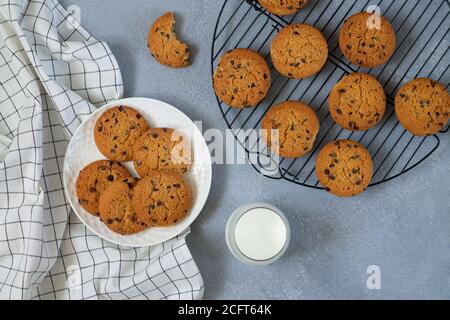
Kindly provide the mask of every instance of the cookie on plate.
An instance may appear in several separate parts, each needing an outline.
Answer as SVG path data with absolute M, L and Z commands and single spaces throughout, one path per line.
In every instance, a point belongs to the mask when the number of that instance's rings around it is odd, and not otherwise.
M 270 70 L 264 58 L 257 53 L 249 49 L 239 48 L 228 52 L 221 59 L 214 73 L 213 80 L 213 84 L 215 92 L 219 99 L 230 106 L 239 109 L 256 105 L 265 98 L 269 90 L 271 82 Z
M 145 223 L 138 220 L 136 213 L 132 205 L 132 201 L 136 182 L 134 178 L 128 178 L 116 181 L 109 185 L 101 195 L 99 201 L 99 209 L 101 221 L 110 229 L 115 232 L 124 235 L 128 235 L 137 233 L 147 228 Z
M 367 130 L 377 125 L 384 115 L 386 108 L 386 96 L 383 88 L 377 79 L 370 75 L 361 73 L 355 73 L 344 76 L 333 88 L 329 98 L 329 110 L 335 122 L 345 129 L 353 131 L 362 131 Z
M 117 162 L 108 160 L 99 160 L 90 164 L 81 170 L 78 176 L 76 184 L 76 190 L 80 205 L 88 212 L 93 215 L 99 216 L 99 200 L 100 196 L 106 188 L 106 187 L 118 180 L 131 178 L 131 175 L 126 168 Z
M 328 143 L 320 152 L 316 161 L 316 174 L 320 183 L 325 187 L 325 189 L 335 195 L 342 197 L 350 197 L 361 193 L 366 190 L 372 180 L 373 172 L 373 163 L 371 155 L 363 145 L 357 142 L 350 140 L 338 140 Z
M 262 132 L 263 138 L 266 143 L 271 149 L 282 157 L 293 158 L 301 157 L 312 150 L 316 137 L 319 131 L 320 123 L 315 111 L 308 105 L 298 101 L 285 101 L 275 106 L 271 107 L 262 120 Z
M 184 43 L 177 39 L 177 36 L 174 30 L 175 20 L 174 14 L 171 11 L 156 19 L 149 32 L 148 37 L 148 46 L 153 57 L 160 63 L 167 66 L 175 68 L 180 68 L 189 65 L 190 50 L 187 44 Z
M 279 15 L 286 15 L 293 14 L 299 11 L 307 4 L 308 0 L 258 0 L 261 6 L 265 8 L 270 12 Z
M 368 68 L 373 68 L 381 65 L 387 62 L 394 52 L 396 45 L 396 37 L 395 32 L 388 20 L 382 16 L 365 12 L 361 12 L 350 17 L 345 21 L 343 26 L 340 31 L 339 38 L 339 43 L 342 53 L 354 64 Z
M 418 136 L 427 136 L 437 133 L 444 128 L 450 118 L 450 97 L 445 86 L 431 79 L 425 78 L 418 78 L 409 82 L 402 87 L 397 94 L 395 100 L 395 110 L 400 123 L 411 133 Z
M 309 77 L 320 71 L 324 66 L 327 60 L 328 54 L 328 46 L 327 41 L 321 32 L 314 27 L 307 24 L 291 24 L 282 29 L 273 39 L 271 47 L 271 56 L 274 67 L 283 75 L 290 78 L 301 79 Z
M 140 113 L 134 109 L 126 106 L 118 106 L 109 109 L 104 112 L 97 121 L 94 128 L 94 139 L 97 147 L 102 154 L 109 159 L 122 162 L 132 160 L 133 156 L 133 145 L 140 137 L 144 133 L 149 129 L 148 123 Z
M 133 160 L 135 169 L 141 177 L 148 175 L 151 171 L 164 169 L 171 170 L 175 170 L 181 174 L 185 174 L 192 163 L 192 153 L 191 146 L 188 140 L 179 133 L 173 129 L 167 128 L 153 128 L 144 133 L 134 146 L 134 156 Z
M 174 225 L 182 220 L 186 216 L 191 205 L 191 192 L 189 186 L 177 172 L 170 170 L 162 170 L 158 171 L 153 171 L 136 185 L 134 192 L 133 202 L 133 206 L 137 214 L 138 219 L 148 225 L 158 227 Z

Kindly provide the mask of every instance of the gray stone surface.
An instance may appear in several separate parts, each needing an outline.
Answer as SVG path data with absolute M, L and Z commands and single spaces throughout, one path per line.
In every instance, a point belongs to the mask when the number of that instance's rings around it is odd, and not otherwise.
M 431 158 L 412 172 L 384 185 L 372 188 L 360 197 L 349 199 L 339 199 L 322 192 L 308 189 L 281 181 L 273 181 L 259 175 L 250 165 L 215 165 L 211 193 L 205 209 L 193 226 L 188 242 L 205 281 L 205 299 L 339 299 L 450 298 L 450 134 L 443 134 L 441 147 Z M 211 88 L 210 64 L 210 52 L 213 29 L 222 1 L 216 0 L 150 0 L 62 0 L 63 5 L 78 4 L 82 10 L 81 23 L 97 38 L 107 41 L 118 60 L 123 73 L 126 97 L 142 96 L 160 99 L 176 106 L 192 118 L 203 120 L 204 127 L 226 129 Z M 274 204 L 286 213 L 292 228 L 292 243 L 285 257 L 273 265 L 261 268 L 247 266 L 237 261 L 227 249 L 224 232 L 226 221 L 234 209 L 242 204 L 254 201 L 264 201 Z M 178 30 L 184 40 L 194 46 L 194 66 L 179 70 L 168 69 L 157 64 L 147 51 L 146 40 L 148 28 L 154 19 L 170 9 L 178 15 Z M 380 266 L 382 275 L 381 290 L 368 290 L 366 286 L 366 267 L 374 264 Z

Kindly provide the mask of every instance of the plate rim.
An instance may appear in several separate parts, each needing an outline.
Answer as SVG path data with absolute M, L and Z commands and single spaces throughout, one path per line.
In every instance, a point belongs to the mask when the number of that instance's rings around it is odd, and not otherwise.
M 127 98 L 123 98 L 109 102 L 99 107 L 85 118 L 76 129 L 71 138 L 67 146 L 66 151 L 64 156 L 62 176 L 64 193 L 72 210 L 83 225 L 92 232 L 103 240 L 107 241 L 116 245 L 134 248 L 138 248 L 155 246 L 175 238 L 182 234 L 186 233 L 186 231 L 198 218 L 205 206 L 210 194 L 212 182 L 212 159 L 205 139 L 201 131 L 195 124 L 193 120 L 182 111 L 174 106 L 166 102 L 157 99 L 144 97 L 129 97 Z M 89 119 L 93 117 L 102 110 L 112 107 L 115 105 L 126 105 L 128 100 L 145 100 L 149 102 L 154 102 L 166 105 L 176 110 L 190 120 L 192 124 L 200 134 L 207 151 L 208 156 L 206 161 L 208 169 L 207 194 L 204 201 L 201 205 L 198 213 L 192 221 L 183 229 L 174 235 L 157 243 L 151 244 L 128 244 L 120 243 L 112 239 L 107 239 L 88 224 L 81 218 L 79 213 L 75 209 L 68 191 L 66 187 L 67 183 L 66 180 L 65 169 L 67 157 L 67 152 L 73 140 L 81 128 Z

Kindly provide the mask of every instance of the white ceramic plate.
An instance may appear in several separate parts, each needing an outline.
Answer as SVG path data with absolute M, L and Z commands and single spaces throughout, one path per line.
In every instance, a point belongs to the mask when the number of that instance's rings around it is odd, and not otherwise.
M 187 229 L 200 213 L 207 199 L 210 190 L 212 174 L 211 160 L 207 145 L 199 129 L 186 115 L 174 107 L 158 100 L 143 98 L 129 98 L 112 102 L 98 109 L 85 120 L 79 127 L 72 138 L 66 151 L 63 174 L 65 191 L 71 206 L 79 218 L 90 230 L 106 240 L 119 245 L 138 247 L 155 245 L 171 239 Z M 193 152 L 193 165 L 185 176 L 192 189 L 192 205 L 187 217 L 175 226 L 160 228 L 150 228 L 134 235 L 125 236 L 115 233 L 106 227 L 100 220 L 87 212 L 79 205 L 76 193 L 76 182 L 79 172 L 91 162 L 105 158 L 98 150 L 94 142 L 93 129 L 97 120 L 105 110 L 119 105 L 126 105 L 138 110 L 146 119 L 151 127 L 166 127 L 181 130 L 181 134 L 187 137 L 192 142 Z M 131 162 L 123 163 L 134 176 L 138 176 L 135 171 Z

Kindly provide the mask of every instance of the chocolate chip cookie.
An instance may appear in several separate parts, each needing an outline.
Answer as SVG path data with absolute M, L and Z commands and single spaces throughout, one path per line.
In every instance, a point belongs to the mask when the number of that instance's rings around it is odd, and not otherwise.
M 258 0 L 261 6 L 265 8 L 270 12 L 279 15 L 286 15 L 293 14 L 299 11 L 307 4 L 308 0 Z
M 434 134 L 443 129 L 450 119 L 450 98 L 445 86 L 431 79 L 425 78 L 419 78 L 411 81 L 404 85 L 399 91 L 395 99 L 395 110 L 400 123 L 411 133 L 418 136 L 426 136 Z
M 188 45 L 178 40 L 177 36 L 174 30 L 175 20 L 174 14 L 171 11 L 156 19 L 149 32 L 148 37 L 148 46 L 153 57 L 160 63 L 167 66 L 175 68 L 180 68 L 189 65 L 190 50 Z
M 272 42 L 271 51 L 271 56 L 274 67 L 283 75 L 290 78 L 301 79 L 309 77 L 320 71 L 324 66 L 327 60 L 328 54 L 328 45 L 326 39 L 320 31 L 312 26 L 305 24 L 291 24 L 281 30 L 275 37 Z
M 192 150 L 189 141 L 178 132 L 173 129 L 167 128 L 152 128 L 145 133 L 136 143 L 134 147 L 134 166 L 139 175 L 143 177 L 147 175 L 154 170 L 168 169 L 175 170 L 182 174 L 186 173 L 192 162 Z
M 371 155 L 365 147 L 359 143 L 351 140 L 339 140 L 328 143 L 320 152 L 316 161 L 316 174 L 320 183 L 325 187 L 325 189 L 335 195 L 342 197 L 350 197 L 362 193 L 369 185 L 371 181 L 373 173 L 373 164 Z
M 316 137 L 319 131 L 320 123 L 315 111 L 308 105 L 298 101 L 286 101 L 270 108 L 262 121 L 262 130 L 263 139 L 270 148 L 281 156 L 288 158 L 297 158 L 303 156 L 312 150 Z
M 265 98 L 269 90 L 271 82 L 270 70 L 265 60 L 257 53 L 249 49 L 238 48 L 226 53 L 221 59 L 214 73 L 213 84 L 215 92 L 219 99 L 230 106 L 239 109 L 256 105 Z
M 128 235 L 137 233 L 147 228 L 145 223 L 138 220 L 137 215 L 132 205 L 132 201 L 134 193 L 134 188 L 137 182 L 132 178 L 127 178 L 116 181 L 109 185 L 101 195 L 99 201 L 99 210 L 101 219 L 110 230 L 123 235 Z
M 355 73 L 344 76 L 333 88 L 329 98 L 329 110 L 335 122 L 345 129 L 353 131 L 362 131 L 367 130 L 377 125 L 384 115 L 386 108 L 386 96 L 383 88 L 379 82 L 371 75 L 360 73 Z
M 79 203 L 85 210 L 93 215 L 99 216 L 99 200 L 100 196 L 106 188 L 106 187 L 118 180 L 131 178 L 131 175 L 126 168 L 117 162 L 108 160 L 99 160 L 90 164 L 81 170 L 77 179 L 76 186 L 76 190 Z
M 148 123 L 140 113 L 134 109 L 126 106 L 119 106 L 108 109 L 104 112 L 97 121 L 94 128 L 94 139 L 97 147 L 102 154 L 109 159 L 117 161 L 130 161 L 133 157 L 133 145 L 149 128 Z
M 365 12 L 361 12 L 354 15 L 347 19 L 340 31 L 339 40 L 340 49 L 345 56 L 354 64 L 368 68 L 373 68 L 381 65 L 387 62 L 394 52 L 396 45 L 396 37 L 395 32 L 388 20 L 382 16 Z
M 179 174 L 174 171 L 168 170 L 162 170 L 158 171 L 153 171 L 147 176 L 137 183 L 134 191 L 133 206 L 137 214 L 138 220 L 142 221 L 148 225 L 158 227 L 174 225 L 182 220 L 186 216 L 191 205 L 191 192 L 188 185 Z

